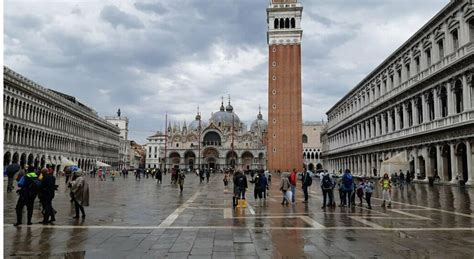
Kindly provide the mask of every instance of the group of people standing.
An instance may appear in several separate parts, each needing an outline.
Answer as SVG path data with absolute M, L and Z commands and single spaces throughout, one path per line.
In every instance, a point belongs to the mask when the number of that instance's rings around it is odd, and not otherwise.
M 289 175 L 285 174 L 282 175 L 280 185 L 280 191 L 282 191 L 283 196 L 282 205 L 286 205 L 290 204 L 296 204 L 296 191 L 298 175 L 294 168 Z M 308 188 L 312 185 L 312 177 L 308 171 L 303 171 L 301 178 L 301 183 L 304 196 L 304 200 L 303 203 L 308 203 L 309 196 L 308 192 Z
M 32 166 L 24 168 L 19 168 L 18 172 L 14 173 L 18 187 L 17 193 L 18 199 L 16 206 L 16 222 L 13 226 L 20 226 L 23 222 L 23 210 L 26 205 L 27 211 L 27 225 L 33 225 L 32 219 L 34 208 L 34 202 L 38 196 L 42 208 L 43 220 L 38 223 L 45 224 L 49 224 L 55 222 L 56 218 L 55 216 L 57 212 L 53 207 L 52 202 L 55 196 L 55 191 L 59 188 L 56 184 L 56 179 L 53 168 L 48 166 L 40 170 Z M 70 189 L 71 202 L 74 203 L 76 214 L 74 218 L 79 218 L 79 211 L 83 212 L 81 217 L 85 218 L 84 206 L 88 206 L 89 200 L 89 194 L 88 185 L 84 178 L 82 171 L 76 167 L 70 167 L 64 169 L 70 173 L 71 180 L 67 182 Z M 13 185 L 8 187 L 14 189 Z

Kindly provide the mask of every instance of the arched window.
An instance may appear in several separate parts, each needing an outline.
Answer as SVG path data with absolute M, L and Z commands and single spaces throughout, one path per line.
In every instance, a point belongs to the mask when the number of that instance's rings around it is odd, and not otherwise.
M 291 19 L 287 18 L 285 20 L 285 28 L 288 28 L 286 29 L 290 28 L 290 20 Z
M 438 95 L 439 95 L 441 108 L 441 117 L 445 118 L 448 114 L 447 99 L 447 92 L 446 87 L 442 86 L 441 87 L 441 88 Z
M 308 143 L 308 139 L 307 135 L 303 134 L 302 138 L 302 142 L 304 143 Z
M 295 18 L 291 18 L 291 28 L 295 28 L 296 24 Z
M 280 18 L 279 23 L 279 28 L 282 29 L 283 29 L 285 24 L 285 20 L 282 18 Z
M 274 29 L 278 29 L 279 27 L 279 23 L 278 19 L 274 19 Z

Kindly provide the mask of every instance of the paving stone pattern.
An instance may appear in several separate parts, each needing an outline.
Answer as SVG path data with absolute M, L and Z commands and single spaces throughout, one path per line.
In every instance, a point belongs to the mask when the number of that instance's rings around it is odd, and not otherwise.
M 170 185 L 168 175 L 162 185 L 151 179 L 137 181 L 132 177 L 103 182 L 93 178 L 88 179 L 90 186 L 91 206 L 86 207 L 86 220 L 72 220 L 73 211 L 64 179 L 59 177 L 60 187 L 52 204 L 58 212 L 54 225 L 35 224 L 30 226 L 13 227 L 17 195 L 8 193 L 4 197 L 4 252 L 6 257 L 14 258 L 33 257 L 56 258 L 371 258 L 474 258 L 474 220 L 473 207 L 474 189 L 465 189 L 449 186 L 430 187 L 423 184 L 414 184 L 402 190 L 393 189 L 393 209 L 381 209 L 380 190 L 374 192 L 373 211 L 362 207 L 321 209 L 321 193 L 316 180 L 311 188 L 309 205 L 302 203 L 303 194 L 299 185 L 297 191 L 297 204 L 288 206 L 280 205 L 282 196 L 278 189 L 279 177 L 274 175 L 269 197 L 263 202 L 253 200 L 253 185 L 248 190 L 248 208 L 234 211 L 231 207 L 232 194 L 223 192 L 222 175 L 213 175 L 209 184 L 200 184 L 198 178 L 193 175 L 187 175 L 184 192 L 180 195 L 178 186 Z M 34 223 L 41 220 L 39 202 L 35 202 Z

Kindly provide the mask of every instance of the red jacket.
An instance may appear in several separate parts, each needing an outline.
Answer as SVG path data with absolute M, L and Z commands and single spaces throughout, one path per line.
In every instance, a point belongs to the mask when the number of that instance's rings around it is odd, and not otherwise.
M 292 171 L 290 177 L 290 184 L 296 187 L 297 179 L 297 175 L 295 171 Z

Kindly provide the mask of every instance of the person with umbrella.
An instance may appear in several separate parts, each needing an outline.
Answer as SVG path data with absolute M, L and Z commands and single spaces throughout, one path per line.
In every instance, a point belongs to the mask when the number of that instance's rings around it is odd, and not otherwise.
M 15 174 L 20 170 L 20 165 L 15 163 L 13 163 L 6 168 L 6 171 L 8 179 L 7 192 L 8 193 L 12 192 L 14 189 L 13 183 Z
M 84 176 L 83 175 L 82 170 L 79 169 L 73 172 L 73 179 L 71 182 L 71 190 L 75 207 L 75 211 L 76 215 L 75 215 L 74 219 L 78 219 L 79 217 L 79 212 L 83 213 L 82 214 L 82 218 L 85 218 L 86 214 L 85 216 L 84 206 L 89 206 L 89 188 Z

